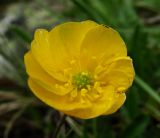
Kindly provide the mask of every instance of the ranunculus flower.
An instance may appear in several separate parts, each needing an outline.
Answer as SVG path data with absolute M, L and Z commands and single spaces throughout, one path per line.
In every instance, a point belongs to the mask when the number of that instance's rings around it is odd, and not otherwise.
M 124 42 L 116 31 L 111 28 L 100 25 L 92 21 L 86 21 L 82 22 L 69 22 L 56 26 L 50 31 L 43 29 L 37 29 L 34 36 L 34 39 L 31 44 L 31 49 L 25 56 L 25 63 L 27 72 L 29 76 L 28 84 L 35 95 L 45 103 L 54 108 L 66 114 L 76 117 L 86 119 L 113 113 L 121 107 L 126 99 L 125 92 L 132 84 L 134 77 L 134 70 L 131 58 L 127 56 L 127 50 Z

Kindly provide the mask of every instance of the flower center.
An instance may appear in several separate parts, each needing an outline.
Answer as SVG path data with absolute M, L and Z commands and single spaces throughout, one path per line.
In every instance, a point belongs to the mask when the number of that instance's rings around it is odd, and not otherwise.
M 77 74 L 73 76 L 72 81 L 73 85 L 75 85 L 78 89 L 79 90 L 83 89 L 87 89 L 89 86 L 93 84 L 93 79 L 91 75 L 92 74 L 90 74 L 87 72 L 79 72 L 81 73 L 77 73 Z

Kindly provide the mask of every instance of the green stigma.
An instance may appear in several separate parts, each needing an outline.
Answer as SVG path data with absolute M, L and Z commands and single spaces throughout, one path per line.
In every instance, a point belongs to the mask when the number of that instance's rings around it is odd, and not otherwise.
M 80 72 L 82 73 L 77 73 L 77 74 L 73 76 L 73 80 L 72 81 L 73 85 L 74 85 L 80 90 L 84 88 L 85 89 L 87 89 L 89 85 L 90 86 L 92 83 L 93 85 L 93 79 L 89 73 L 85 72 Z

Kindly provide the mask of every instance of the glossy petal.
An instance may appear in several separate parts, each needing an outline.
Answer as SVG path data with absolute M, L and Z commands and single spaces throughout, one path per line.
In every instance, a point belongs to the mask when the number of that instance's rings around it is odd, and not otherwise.
M 98 64 L 102 62 L 110 61 L 115 58 L 128 55 L 127 54 L 126 48 L 125 44 L 118 33 L 114 30 L 112 28 L 108 28 L 101 25 L 98 26 L 90 30 L 86 35 L 82 43 L 81 48 L 81 64 L 88 66 L 86 67 L 90 66 L 90 62 L 92 65 L 92 60 L 95 59 L 96 59 Z
M 89 108 L 80 109 L 76 109 L 71 111 L 62 111 L 65 113 L 71 116 L 73 116 L 85 119 L 93 118 L 98 116 L 102 114 L 106 111 L 111 108 L 114 102 L 115 93 L 114 92 L 114 88 L 111 86 L 107 86 L 105 89 L 105 90 L 102 96 L 100 97 L 102 98 L 100 98 L 94 102 L 93 103 L 91 107 Z
M 34 57 L 36 60 L 41 66 L 45 71 L 53 77 L 61 81 L 65 82 L 68 79 L 62 74 L 64 73 L 60 70 L 61 71 L 57 71 L 57 66 L 56 66 L 59 62 L 57 60 L 53 59 L 53 57 L 51 53 L 50 44 L 48 40 L 48 35 L 49 35 L 48 31 L 47 31 L 43 29 L 39 29 L 35 32 L 34 39 L 31 44 L 31 52 Z
M 35 78 L 33 79 L 37 81 L 37 83 L 41 84 L 44 88 L 58 95 L 64 95 L 71 91 L 72 87 L 67 87 L 65 88 L 64 86 L 65 84 L 57 80 L 56 80 L 46 72 L 45 71 L 36 61 L 30 52 L 28 52 L 25 56 L 25 61 L 26 69 L 27 73 L 31 76 L 29 77 Z M 62 87 L 59 86 L 63 86 L 63 90 Z M 60 87 L 57 87 L 58 86 Z
M 56 51 L 64 51 L 71 56 L 75 56 L 79 55 L 79 51 L 81 43 L 85 36 L 88 31 L 98 26 L 98 24 L 92 21 L 85 21 L 83 22 L 70 22 L 59 25 L 52 29 L 52 32 L 51 30 L 49 40 L 51 44 L 53 55 L 57 55 L 59 57 L 57 54 L 59 53 Z
M 45 103 L 54 108 L 58 110 L 62 110 L 66 111 L 70 110 L 79 109 L 87 108 L 91 107 L 91 103 L 88 103 L 90 102 L 84 104 L 79 102 L 76 102 L 79 100 L 72 101 L 72 99 L 70 99 L 70 95 L 61 96 L 55 95 L 56 94 L 50 92 L 42 87 L 38 84 L 37 83 L 34 79 L 30 78 L 29 78 L 28 82 L 29 86 L 34 94 L 41 100 Z
M 102 73 L 102 75 L 99 75 L 99 79 L 104 80 L 110 84 L 114 85 L 117 90 L 117 91 L 122 92 L 129 88 L 130 87 L 133 81 L 133 79 L 135 75 L 132 62 L 132 59 L 128 57 L 121 57 L 123 58 L 118 58 L 112 61 L 112 62 L 108 67 L 107 65 L 106 72 Z
M 111 108 L 106 111 L 103 115 L 106 115 L 111 114 L 117 111 L 124 103 L 126 99 L 126 97 L 125 93 L 117 93 L 115 96 L 114 100 L 116 101 L 114 103 L 111 107 Z

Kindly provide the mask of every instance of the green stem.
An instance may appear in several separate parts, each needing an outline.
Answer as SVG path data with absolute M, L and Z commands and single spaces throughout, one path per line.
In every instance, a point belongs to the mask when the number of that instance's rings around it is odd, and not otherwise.
M 61 129 L 61 128 L 65 122 L 65 120 L 67 116 L 67 115 L 64 114 L 61 119 L 58 125 L 57 126 L 57 127 L 54 133 L 53 138 L 57 138 L 58 135 Z
M 98 137 L 97 128 L 97 118 L 96 118 L 92 120 L 93 122 L 92 121 L 92 126 L 93 128 L 92 127 L 94 136 L 96 138 Z

